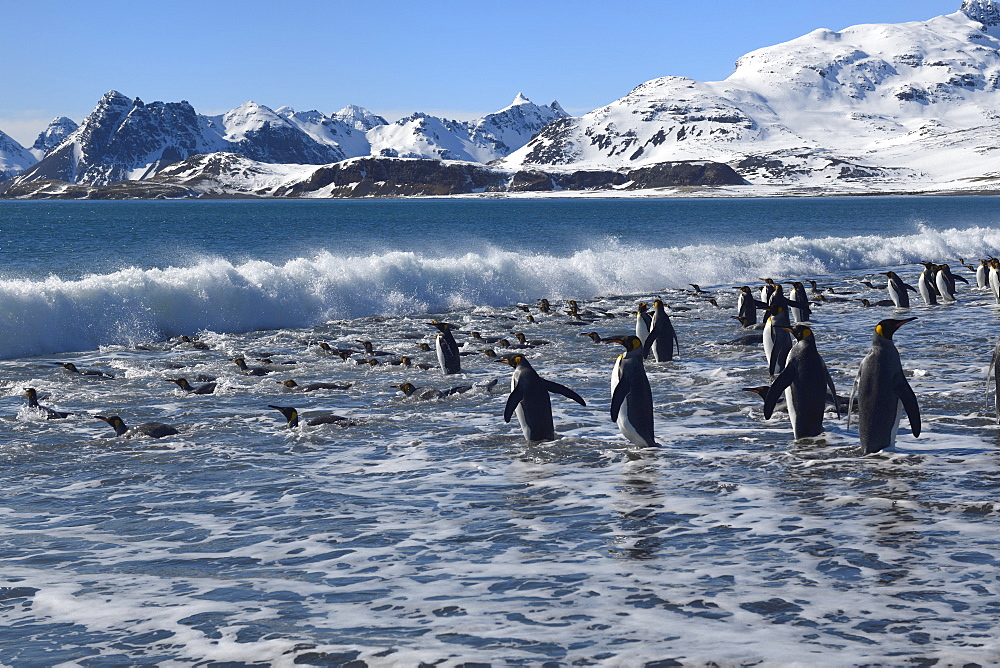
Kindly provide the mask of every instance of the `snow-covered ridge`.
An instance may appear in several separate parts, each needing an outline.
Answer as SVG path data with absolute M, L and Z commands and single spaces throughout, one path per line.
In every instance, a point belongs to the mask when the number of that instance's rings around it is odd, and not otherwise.
M 218 117 L 199 115 L 189 103 L 144 102 L 110 90 L 78 128 L 70 119 L 59 119 L 37 140 L 34 156 L 9 139 L 9 145 L 0 156 L 6 178 L 20 172 L 17 183 L 47 179 L 99 186 L 122 180 L 148 179 L 165 167 L 199 154 L 233 153 L 262 163 L 320 165 L 374 154 L 486 161 L 501 157 L 525 143 L 550 120 L 567 115 L 556 103 L 544 108 L 535 105 L 519 94 L 511 106 L 471 122 L 448 121 L 419 113 L 390 125 L 385 119 L 357 105 L 350 105 L 330 116 L 314 110 L 298 112 L 287 106 L 273 110 L 251 100 Z
M 793 40 L 746 54 L 738 60 L 734 74 L 722 82 L 700 82 L 681 77 L 665 77 L 644 83 L 619 100 L 583 116 L 551 124 L 532 141 L 500 162 L 505 168 L 619 169 L 674 160 L 707 159 L 728 163 L 752 183 L 829 185 L 849 181 L 892 184 L 959 184 L 967 180 L 1000 177 L 1000 35 L 992 32 L 1000 22 L 1000 5 L 994 0 L 966 0 L 959 12 L 919 22 L 857 25 L 840 31 L 820 29 Z
M 915 191 L 1000 187 L 1000 0 L 964 0 L 958 12 L 925 20 L 896 24 L 863 24 L 840 30 L 818 29 L 795 39 L 743 55 L 728 79 L 706 83 L 679 76 L 666 76 L 642 83 L 624 97 L 578 118 L 569 117 L 559 104 L 536 105 L 519 93 L 506 108 L 471 121 L 452 120 L 418 112 L 392 123 L 353 104 L 331 115 L 282 107 L 275 110 L 250 102 L 218 117 L 201 116 L 187 103 L 143 103 L 112 91 L 103 97 L 94 112 L 36 164 L 15 146 L 0 145 L 0 170 L 24 170 L 19 180 L 58 179 L 87 185 L 150 177 L 169 165 L 199 154 L 224 152 L 262 163 L 320 165 L 366 156 L 488 163 L 507 173 L 527 172 L 565 175 L 585 171 L 626 173 L 656 165 L 698 161 L 722 162 L 755 186 L 822 190 Z M 238 163 L 228 160 L 197 162 L 213 169 Z

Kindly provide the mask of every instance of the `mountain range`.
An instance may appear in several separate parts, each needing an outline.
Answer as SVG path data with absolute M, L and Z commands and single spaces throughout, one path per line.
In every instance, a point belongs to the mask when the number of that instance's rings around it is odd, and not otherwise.
M 189 196 L 196 195 L 337 196 L 444 194 L 522 190 L 544 191 L 726 185 L 725 192 L 914 192 L 997 189 L 1000 180 L 1000 0 L 965 0 L 955 13 L 913 23 L 857 25 L 837 32 L 822 28 L 790 41 L 741 56 L 732 75 L 723 81 L 701 82 L 675 75 L 644 82 L 622 98 L 581 116 L 571 117 L 556 103 L 539 107 L 519 94 L 508 108 L 472 121 L 455 121 L 418 113 L 392 123 L 355 105 L 330 115 L 247 103 L 221 116 L 201 116 L 187 103 L 146 103 L 111 91 L 78 127 L 67 118 L 56 119 L 29 150 L 0 132 L 0 178 L 7 196 Z

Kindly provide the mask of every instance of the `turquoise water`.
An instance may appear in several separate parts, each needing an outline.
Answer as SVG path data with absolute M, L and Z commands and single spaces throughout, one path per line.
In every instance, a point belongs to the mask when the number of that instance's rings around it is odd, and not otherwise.
M 876 664 L 999 662 L 1000 581 L 996 572 L 1000 433 L 983 385 L 1000 314 L 991 294 L 960 285 L 957 306 L 912 306 L 896 339 L 925 427 L 918 440 L 903 426 L 894 450 L 861 457 L 856 430 L 831 411 L 820 439 L 794 443 L 785 414 L 764 421 L 759 398 L 741 389 L 769 382 L 761 348 L 727 343 L 746 334 L 734 321 L 735 285 L 812 278 L 846 299 L 816 306 L 812 325 L 839 392 L 847 394 L 878 319 L 904 314 L 891 308 L 864 309 L 853 299 L 885 299 L 880 272 L 892 268 L 915 284 L 919 260 L 954 261 L 1000 254 L 1000 227 L 993 198 L 850 198 L 805 200 L 441 200 L 357 202 L 0 202 L 0 462 L 7 480 L 0 493 L 0 663 L 15 665 L 457 665 Z M 683 354 L 670 363 L 648 363 L 659 448 L 640 450 L 626 442 L 609 418 L 609 375 L 618 351 L 579 335 L 592 329 L 605 336 L 632 330 L 636 303 L 660 296 L 670 307 Z M 530 445 L 503 416 L 509 367 L 487 360 L 472 330 L 487 338 L 523 333 L 552 343 L 525 351 L 540 374 L 575 389 L 587 407 L 553 396 L 557 441 Z M 433 341 L 432 317 L 458 323 L 464 373 L 445 377 L 416 343 Z M 116 438 L 96 414 L 175 424 L 180 433 L 160 440 Z M 356 422 L 288 430 L 271 405 L 294 405 L 304 414 L 333 411 Z M 443 390 L 467 384 L 472 390 L 429 401 L 404 398 L 394 386 L 406 381 Z M 433 368 L 368 365 L 358 340 Z M 215 395 L 184 395 L 169 378 L 215 376 Z M 24 388 L 36 387 L 43 404 L 74 414 L 56 421 L 24 406 Z M 306 394 L 277 385 L 287 379 L 353 385 Z M 113 380 L 69 374 L 53 363 L 69 361 L 115 375 Z M 231 360 L 240 354 L 270 375 L 242 376 Z M 564 314 L 568 298 L 595 315 L 579 323 Z M 355 351 L 346 362 L 313 344 L 320 341 Z M 689 282 L 711 291 L 721 309 L 692 291 Z M 556 306 L 548 315 L 531 306 L 543 296 Z M 171 337 L 198 335 L 198 347 Z

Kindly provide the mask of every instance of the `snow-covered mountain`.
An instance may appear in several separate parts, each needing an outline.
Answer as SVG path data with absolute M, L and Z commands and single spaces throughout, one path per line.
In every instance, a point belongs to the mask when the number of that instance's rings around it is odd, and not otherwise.
M 317 111 L 298 112 L 287 106 L 274 110 L 250 101 L 220 116 L 200 116 L 189 103 L 144 102 L 110 90 L 78 128 L 70 119 L 57 119 L 36 141 L 35 156 L 26 160 L 11 147 L 8 151 L 8 177 L 22 170 L 17 182 L 52 179 L 87 185 L 105 185 L 116 181 L 144 179 L 155 175 L 165 167 L 196 155 L 218 153 L 236 154 L 266 164 L 326 164 L 369 155 L 458 159 L 485 162 L 505 155 L 522 145 L 550 121 L 567 115 L 556 102 L 547 107 L 534 105 L 520 94 L 506 109 L 470 122 L 448 121 L 419 113 L 390 125 L 385 119 L 357 105 L 350 105 L 330 116 Z
M 505 168 L 621 169 L 673 160 L 704 159 L 728 163 L 751 182 L 829 184 L 834 180 L 948 183 L 1000 175 L 1000 4 L 996 0 L 966 0 L 959 12 L 921 22 L 859 25 L 837 32 L 821 28 L 792 41 L 754 51 L 739 59 L 735 72 L 723 82 L 700 82 L 681 77 L 665 77 L 644 83 L 619 100 L 578 118 L 563 119 L 546 127 L 533 141 L 500 162 Z
M 40 160 L 51 150 L 60 144 L 68 136 L 79 127 L 75 121 L 66 117 L 57 117 L 41 132 L 32 146 L 29 150 L 36 159 Z
M 12 138 L 0 130 L 0 181 L 11 177 L 34 164 L 37 160 L 31 153 Z
M 526 143 L 546 125 L 567 115 L 556 101 L 547 106 L 535 105 L 519 93 L 510 106 L 472 121 L 458 121 L 417 113 L 391 124 L 376 127 L 368 132 L 372 155 L 387 157 L 424 158 L 471 161 L 486 163 L 505 156 Z
M 211 117 L 197 114 L 188 102 L 171 103 L 155 102 L 147 104 L 112 90 L 103 96 L 94 111 L 41 160 L 18 177 L 19 182 L 46 179 L 54 179 L 90 185 L 103 185 L 117 181 L 147 178 L 169 165 L 194 155 L 219 152 L 237 153 L 262 162 L 324 164 L 344 159 L 345 154 L 336 144 L 318 141 L 285 117 L 264 106 L 249 102 L 223 115 Z

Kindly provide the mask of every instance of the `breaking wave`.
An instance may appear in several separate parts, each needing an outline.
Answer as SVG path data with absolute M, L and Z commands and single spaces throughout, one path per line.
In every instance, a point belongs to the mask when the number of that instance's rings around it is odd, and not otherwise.
M 922 260 L 953 262 L 959 257 L 973 259 L 1000 254 L 1000 229 L 975 228 L 938 230 L 923 228 L 911 235 L 884 237 L 874 235 L 809 239 L 797 236 L 744 245 L 695 245 L 659 248 L 605 241 L 565 257 L 480 248 L 449 257 L 430 257 L 407 251 L 353 257 L 324 252 L 278 264 L 262 261 L 233 262 L 216 258 L 201 260 L 191 266 L 156 269 L 129 269 L 69 281 L 53 276 L 40 281 L 0 278 L 0 358 L 6 359 L 94 349 L 104 345 L 128 345 L 206 330 L 231 333 L 303 327 L 332 320 L 378 315 L 437 313 L 473 305 L 499 306 L 546 297 L 550 299 L 585 298 L 599 295 L 648 293 L 695 283 L 705 286 L 723 286 L 754 282 L 765 276 L 777 279 L 808 277 L 912 264 Z

